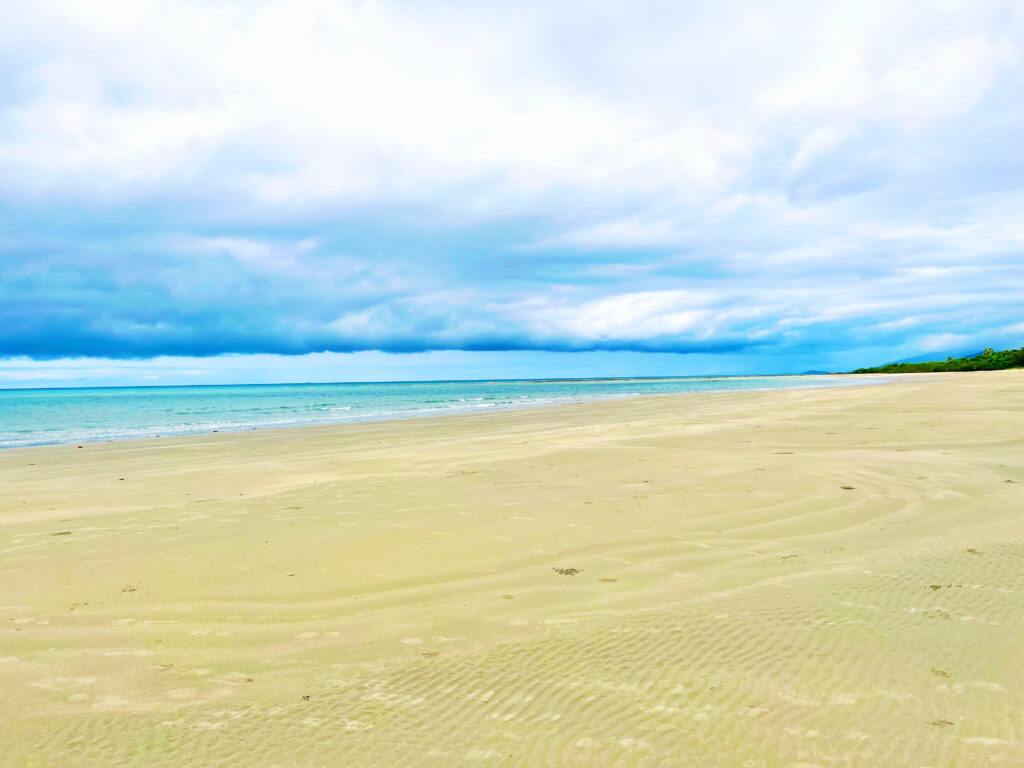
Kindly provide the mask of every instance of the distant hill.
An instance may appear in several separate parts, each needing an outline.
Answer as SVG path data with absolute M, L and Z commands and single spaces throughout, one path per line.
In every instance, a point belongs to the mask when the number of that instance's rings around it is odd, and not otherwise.
M 949 357 L 944 361 L 898 362 L 876 367 L 858 369 L 852 372 L 856 374 L 871 373 L 898 373 L 995 370 L 1024 367 L 1024 347 L 1016 350 L 1006 350 L 997 352 L 991 349 L 987 349 L 980 353 L 969 357 L 955 358 Z

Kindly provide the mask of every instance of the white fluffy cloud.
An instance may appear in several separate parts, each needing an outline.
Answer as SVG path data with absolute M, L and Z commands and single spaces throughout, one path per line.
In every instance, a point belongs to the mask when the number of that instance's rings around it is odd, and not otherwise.
M 620 207 L 636 196 L 669 195 L 675 203 L 697 204 L 724 196 L 771 144 L 780 142 L 794 171 L 866 128 L 911 132 L 965 113 L 985 98 L 996 81 L 1019 65 L 1020 13 L 1018 4 L 824 4 L 581 4 L 344 3 L 309 0 L 282 2 L 75 2 L 7 4 L 0 44 L 15 65 L 0 122 L 0 165 L 7 195 L 129 196 L 182 187 L 241 197 L 254 206 L 361 205 L 368 201 L 415 202 L 445 213 L 503 215 L 511 209 L 535 212 L 570 193 Z
M 0 223 L 17 221 L 0 242 L 13 339 L 0 354 L 74 354 L 74 349 L 33 348 L 66 324 L 88 329 L 89 354 L 176 354 L 214 327 L 230 343 L 200 347 L 195 353 L 341 348 L 575 349 L 583 347 L 687 350 L 747 344 L 880 346 L 1008 333 L 1021 309 L 1024 187 L 1019 138 L 1024 130 L 1024 6 L 1016 2 L 929 3 L 423 2 L 51 0 L 4 4 L 0 38 Z

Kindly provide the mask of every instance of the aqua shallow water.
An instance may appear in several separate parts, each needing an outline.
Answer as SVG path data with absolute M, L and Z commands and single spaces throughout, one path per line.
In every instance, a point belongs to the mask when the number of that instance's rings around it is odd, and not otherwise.
M 795 376 L 791 377 L 702 377 L 635 379 L 550 380 L 312 384 L 0 390 L 0 447 L 108 440 L 234 430 L 404 418 L 556 404 L 641 395 L 849 385 L 849 378 Z

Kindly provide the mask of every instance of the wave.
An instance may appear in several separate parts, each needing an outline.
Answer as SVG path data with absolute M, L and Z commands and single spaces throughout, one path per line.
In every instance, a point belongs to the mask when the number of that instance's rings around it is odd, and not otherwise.
M 433 382 L 416 384 L 280 385 L 209 387 L 122 388 L 115 390 L 0 390 L 0 447 L 111 440 L 310 425 L 360 422 L 555 405 L 628 397 L 693 392 L 864 385 L 870 381 L 825 377 L 709 377 L 705 378 L 523 381 L 495 382 Z

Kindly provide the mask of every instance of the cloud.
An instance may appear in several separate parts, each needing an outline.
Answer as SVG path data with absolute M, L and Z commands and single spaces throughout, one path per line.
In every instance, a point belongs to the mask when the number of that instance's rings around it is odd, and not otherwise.
M 6 7 L 0 38 L 0 356 L 129 358 L 180 355 L 451 350 L 634 351 L 820 355 L 886 348 L 924 350 L 943 338 L 1010 338 L 1024 307 L 1021 136 L 1024 131 L 1024 11 L 1014 2 L 820 4 L 774 3 L 525 3 L 383 2 L 57 2 Z

